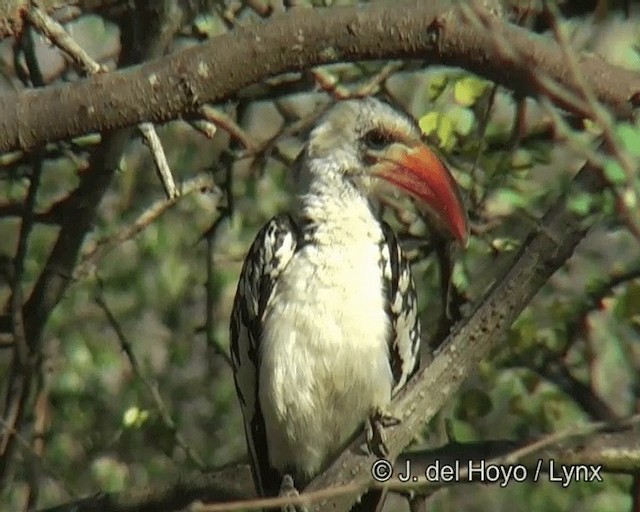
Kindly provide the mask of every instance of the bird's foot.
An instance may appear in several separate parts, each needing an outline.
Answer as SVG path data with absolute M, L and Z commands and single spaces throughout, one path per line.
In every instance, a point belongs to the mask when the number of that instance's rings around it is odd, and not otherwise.
M 379 407 L 375 407 L 365 423 L 367 445 L 369 452 L 378 456 L 386 458 L 389 454 L 386 442 L 385 428 L 391 427 L 399 424 L 401 420 L 391 415 Z
M 288 474 L 285 474 L 282 479 L 278 495 L 278 497 L 283 498 L 296 498 L 300 495 L 294 484 L 294 481 L 292 476 Z M 302 505 L 288 504 L 281 507 L 281 512 L 307 512 L 307 508 Z

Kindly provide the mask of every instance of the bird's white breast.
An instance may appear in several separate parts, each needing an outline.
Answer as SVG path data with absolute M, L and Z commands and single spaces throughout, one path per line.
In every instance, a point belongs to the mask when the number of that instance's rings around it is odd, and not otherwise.
M 379 266 L 379 248 L 374 238 L 346 235 L 342 243 L 306 245 L 295 255 L 278 281 L 265 317 L 261 349 L 261 365 L 259 379 L 259 397 L 265 422 L 271 464 L 276 468 L 310 476 L 316 473 L 334 456 L 361 425 L 374 406 L 384 406 L 390 401 L 392 377 L 388 358 L 387 335 L 389 327 L 384 305 L 381 272 Z

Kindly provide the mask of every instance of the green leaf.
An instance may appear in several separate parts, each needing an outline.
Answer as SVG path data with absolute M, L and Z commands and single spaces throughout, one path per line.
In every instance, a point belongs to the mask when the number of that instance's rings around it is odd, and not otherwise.
M 462 291 L 467 289 L 469 285 L 469 280 L 466 272 L 464 266 L 461 261 L 457 261 L 454 265 L 452 276 L 451 278 L 453 283 L 458 289 Z
M 614 159 L 607 159 L 604 167 L 604 171 L 605 175 L 609 181 L 613 184 L 621 184 L 626 181 L 626 177 L 624 171 L 618 162 Z
M 453 121 L 447 115 L 433 111 L 421 117 L 419 121 L 419 126 L 423 134 L 427 136 L 436 136 L 440 147 L 448 151 L 452 149 L 456 141 Z
M 620 298 L 615 309 L 622 319 L 630 320 L 640 314 L 640 282 L 635 281 L 628 284 L 625 291 Z
M 418 122 L 420 128 L 423 134 L 428 135 L 435 131 L 437 128 L 440 114 L 436 112 L 429 112 L 421 117 Z
M 475 115 L 471 109 L 454 106 L 447 112 L 447 116 L 453 121 L 455 132 L 463 137 L 469 135 L 473 127 L 475 120 Z
M 518 246 L 518 241 L 512 238 L 503 237 L 505 238 L 498 237 L 492 240 L 491 245 L 496 251 L 501 252 L 511 252 L 515 250 Z
M 631 188 L 627 188 L 622 192 L 622 197 L 624 204 L 628 209 L 633 210 L 637 209 L 638 204 L 638 200 L 636 191 Z
M 585 215 L 589 213 L 593 204 L 594 200 L 593 196 L 591 194 L 584 192 L 579 192 L 581 193 L 576 193 L 570 196 L 567 203 L 569 210 L 579 215 Z
M 513 170 L 521 170 L 528 169 L 532 167 L 532 157 L 529 151 L 522 149 L 517 149 L 513 154 L 511 158 L 511 166 Z
M 149 411 L 145 410 L 142 410 L 135 406 L 132 406 L 127 409 L 123 415 L 122 424 L 127 428 L 140 428 L 149 417 Z
M 491 399 L 487 393 L 478 388 L 471 388 L 464 391 L 463 392 L 456 407 L 455 416 L 459 419 L 466 421 L 484 417 L 490 413 L 493 407 Z
M 592 120 L 588 119 L 584 119 L 583 121 L 583 125 L 585 132 L 595 135 L 599 135 L 602 133 L 602 129 L 595 123 Z
M 610 216 L 616 214 L 616 200 L 615 196 L 610 189 L 606 189 L 601 192 L 599 202 L 600 210 L 605 214 Z
M 516 351 L 524 351 L 536 344 L 538 337 L 538 326 L 531 313 L 526 310 L 525 311 L 514 324 L 509 332 L 509 349 Z
M 426 94 L 428 99 L 432 101 L 436 100 L 442 93 L 445 89 L 448 82 L 448 76 L 445 74 L 440 74 L 434 76 L 430 78 L 427 84 L 427 90 Z
M 616 129 L 616 133 L 620 141 L 627 152 L 636 157 L 640 156 L 640 128 L 627 123 L 622 123 L 617 125 Z
M 499 203 L 503 203 L 507 204 L 512 207 L 517 208 L 523 208 L 526 206 L 526 202 L 522 194 L 514 190 L 506 188 L 502 188 L 497 190 L 493 195 L 493 200 Z
M 92 476 L 99 484 L 102 489 L 111 492 L 118 492 L 124 489 L 127 478 L 128 469 L 126 464 L 119 462 L 114 458 L 110 456 L 101 456 L 93 461 L 90 467 L 90 471 Z
M 463 106 L 472 106 L 482 95 L 488 87 L 488 82 L 472 76 L 468 76 L 457 81 L 454 87 L 454 97 L 457 103 Z

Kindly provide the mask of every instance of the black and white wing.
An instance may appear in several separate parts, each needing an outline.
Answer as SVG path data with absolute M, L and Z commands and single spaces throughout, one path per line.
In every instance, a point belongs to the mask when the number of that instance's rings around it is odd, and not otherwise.
M 392 396 L 396 394 L 416 371 L 420 363 L 420 348 L 421 328 L 417 311 L 417 296 L 409 262 L 403 252 L 396 236 L 391 227 L 387 223 L 381 222 L 384 238 L 381 244 L 381 267 L 383 271 L 383 279 L 387 298 L 386 307 L 391 326 L 389 340 L 389 355 L 393 379 Z
M 245 431 L 254 481 L 260 495 L 272 495 L 277 493 L 283 476 L 269 464 L 265 426 L 258 398 L 258 388 L 260 364 L 260 344 L 263 317 L 280 275 L 288 264 L 298 247 L 298 234 L 293 219 L 288 215 L 278 215 L 271 219 L 258 233 L 244 262 L 237 289 L 231 319 L 230 332 L 231 356 L 235 383 L 244 418 Z
M 396 236 L 391 227 L 386 222 L 381 222 L 384 237 L 380 243 L 380 261 L 386 298 L 385 307 L 390 322 L 389 345 L 389 362 L 393 376 L 392 397 L 398 392 L 418 369 L 420 362 L 420 348 L 421 328 L 417 312 L 417 296 L 409 262 L 403 252 Z M 371 489 L 360 498 L 360 502 L 352 508 L 350 512 L 380 512 L 386 500 L 386 490 Z

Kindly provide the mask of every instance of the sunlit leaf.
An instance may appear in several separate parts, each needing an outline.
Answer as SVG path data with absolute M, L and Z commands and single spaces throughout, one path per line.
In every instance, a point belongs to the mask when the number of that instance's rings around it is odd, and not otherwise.
M 448 76 L 445 74 L 440 74 L 434 76 L 430 78 L 427 84 L 427 89 L 426 93 L 427 97 L 430 101 L 433 101 L 439 97 L 445 89 L 448 82 Z
M 457 103 L 463 106 L 472 106 L 482 95 L 488 87 L 488 82 L 472 76 L 467 76 L 457 81 L 454 87 L 454 96 Z
M 637 195 L 636 191 L 631 188 L 626 188 L 622 194 L 622 198 L 624 203 L 627 208 L 632 209 L 636 209 L 638 205 Z
M 616 128 L 616 133 L 626 151 L 635 156 L 640 156 L 640 128 L 627 123 L 619 123 Z
M 579 215 L 586 215 L 590 211 L 594 201 L 594 197 L 590 194 L 585 192 L 579 192 L 571 195 L 567 202 L 567 206 L 569 210 Z
M 427 136 L 436 138 L 439 146 L 443 149 L 448 150 L 452 149 L 456 141 L 455 136 L 455 127 L 454 123 L 447 115 L 436 112 L 430 112 L 419 119 L 419 126 L 422 132 Z
M 583 122 L 584 130 L 589 133 L 596 135 L 600 135 L 602 132 L 602 130 L 599 125 L 598 125 L 591 120 L 589 119 L 584 119 Z
M 149 411 L 145 410 L 142 410 L 135 406 L 132 406 L 127 409 L 123 415 L 122 422 L 125 427 L 130 428 L 140 428 L 149 417 Z
M 460 290 L 464 290 L 468 288 L 469 284 L 469 280 L 463 264 L 460 262 L 456 262 L 453 269 L 452 277 L 452 281 L 455 286 Z
M 624 171 L 618 162 L 614 159 L 611 158 L 606 161 L 604 168 L 605 175 L 609 181 L 613 184 L 620 184 L 626 182 L 626 177 Z
M 493 200 L 497 202 L 507 204 L 512 207 L 519 208 L 524 208 L 526 205 L 526 200 L 522 194 L 512 189 L 505 188 L 501 188 L 496 191 L 493 195 Z
M 210 38 L 223 33 L 226 31 L 226 27 L 221 21 L 220 17 L 209 14 L 204 14 L 195 18 L 193 25 L 194 29 L 198 34 L 206 36 Z
M 514 239 L 510 238 L 496 238 L 491 242 L 491 246 L 496 250 L 500 252 L 510 252 L 514 250 L 518 247 L 518 241 Z

